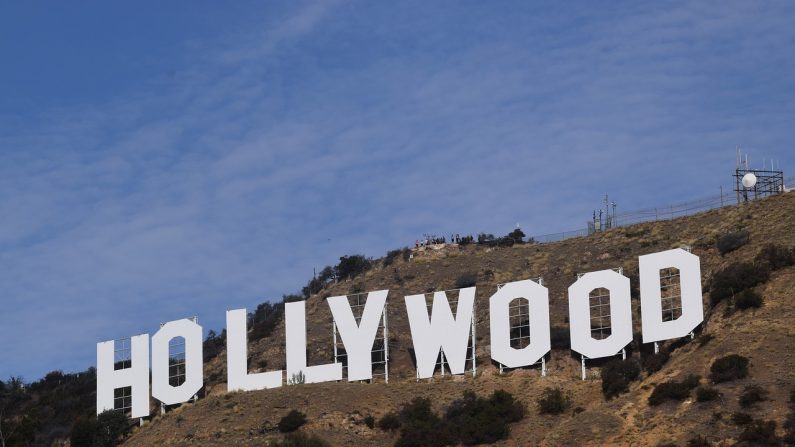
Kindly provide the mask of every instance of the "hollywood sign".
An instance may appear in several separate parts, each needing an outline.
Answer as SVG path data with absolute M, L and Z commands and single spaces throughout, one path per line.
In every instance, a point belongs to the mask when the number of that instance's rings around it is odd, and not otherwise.
M 675 249 L 639 257 L 642 338 L 645 344 L 686 336 L 703 321 L 700 262 L 698 257 L 682 249 Z M 633 340 L 629 279 L 612 269 L 583 274 L 568 290 L 571 349 L 590 359 L 614 356 Z M 529 279 L 506 284 L 489 298 L 491 358 L 504 366 L 513 368 L 533 365 L 551 350 L 548 288 Z M 454 315 L 445 292 L 435 292 L 430 314 L 423 294 L 405 296 L 405 302 L 415 353 L 418 378 L 432 378 L 441 350 L 452 374 L 464 374 L 474 314 L 475 286 L 458 290 L 457 309 Z M 151 396 L 166 405 L 184 403 L 193 398 L 203 386 L 203 328 L 194 321 L 183 319 L 164 324 L 151 338 Z M 97 413 L 114 408 L 114 393 L 117 388 L 131 387 L 131 417 L 149 416 L 150 368 L 149 356 L 150 336 L 145 334 L 130 338 L 130 367 L 116 370 L 114 340 L 97 343 Z M 369 292 L 358 325 L 346 295 L 327 298 L 334 321 L 347 353 L 349 382 L 373 378 L 371 353 L 388 294 L 387 290 Z M 284 383 L 284 370 L 249 373 L 247 362 L 247 314 L 245 308 L 226 312 L 227 336 L 227 391 L 247 391 L 281 387 Z M 305 301 L 285 303 L 286 376 L 304 375 L 304 384 L 343 380 L 342 363 L 307 366 Z M 663 321 L 660 270 L 674 267 L 680 272 L 681 316 L 673 321 Z M 591 333 L 589 293 L 599 287 L 609 290 L 611 333 L 607 338 L 595 339 Z M 516 299 L 525 299 L 529 307 L 530 344 L 523 348 L 513 348 L 510 343 L 509 306 Z M 185 344 L 185 381 L 176 387 L 169 382 L 170 341 L 181 336 Z

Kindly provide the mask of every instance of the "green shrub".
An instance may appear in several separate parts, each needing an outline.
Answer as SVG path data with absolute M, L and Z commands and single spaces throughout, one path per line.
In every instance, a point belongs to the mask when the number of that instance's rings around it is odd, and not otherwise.
M 389 412 L 382 417 L 378 422 L 378 427 L 383 430 L 395 430 L 400 428 L 401 424 L 399 416 L 394 412 Z
M 477 281 L 477 274 L 469 272 L 471 273 L 465 273 L 461 275 L 456 279 L 455 283 L 455 287 L 459 289 L 463 288 L 474 287 Z
M 342 256 L 339 263 L 336 267 L 336 274 L 339 279 L 343 279 L 352 278 L 369 270 L 372 266 L 372 260 L 362 255 L 352 255 L 348 256 Z
M 795 247 L 790 247 L 788 248 L 773 244 L 767 244 L 762 249 L 756 258 L 758 261 L 765 262 L 770 265 L 771 269 L 776 270 L 794 265 L 795 265 Z
M 606 363 L 601 369 L 602 389 L 604 396 L 609 399 L 627 391 L 629 387 L 629 383 L 638 378 L 640 372 L 640 368 L 636 360 L 630 358 L 626 360 L 615 359 Z
M 715 400 L 720 397 L 720 392 L 716 388 L 707 386 L 701 386 L 696 389 L 696 400 L 699 402 L 707 402 Z
M 682 401 L 690 396 L 691 390 L 697 386 L 699 380 L 698 376 L 691 375 L 682 381 L 675 381 L 665 382 L 657 385 L 649 397 L 648 401 L 650 406 L 656 406 L 661 404 L 668 400 Z
M 298 410 L 293 409 L 285 416 L 280 420 L 277 426 L 279 431 L 283 433 L 293 432 L 302 426 L 307 422 L 306 415 Z
M 750 424 L 754 420 L 750 414 L 743 412 L 734 412 L 731 417 L 732 421 L 735 425 L 742 426 Z
M 400 435 L 395 446 L 455 445 L 460 444 L 469 445 L 491 443 L 507 438 L 509 434 L 508 424 L 522 419 L 524 415 L 524 407 L 514 399 L 512 395 L 502 390 L 497 390 L 488 398 L 479 397 L 470 391 L 464 392 L 463 398 L 454 401 L 448 406 L 443 419 L 431 410 L 430 400 L 421 398 L 416 398 L 402 408 L 399 415 Z M 384 418 L 378 423 L 381 427 Z
M 509 434 L 508 423 L 516 422 L 522 419 L 524 415 L 524 407 L 514 399 L 512 395 L 502 390 L 496 390 L 488 399 L 476 396 L 472 391 L 465 391 L 463 398 L 452 402 L 447 409 L 445 416 L 445 422 L 456 441 L 466 445 L 492 443 L 507 438 Z
M 710 299 L 713 306 L 717 304 L 721 301 L 734 295 L 744 290 L 765 282 L 769 279 L 770 271 L 769 264 L 761 262 L 742 262 L 732 264 L 714 274 L 710 287 Z
M 95 418 L 91 417 L 81 417 L 76 420 L 72 428 L 70 435 L 70 439 L 72 447 L 111 447 L 117 445 L 118 441 L 127 435 L 131 429 L 130 420 L 123 412 L 116 410 L 109 410 L 102 413 Z
M 652 354 L 642 357 L 642 363 L 643 369 L 649 373 L 653 373 L 659 371 L 670 358 L 670 354 L 665 350 L 661 350 L 657 353 Z
M 761 307 L 763 303 L 763 299 L 762 295 L 752 289 L 746 289 L 740 293 L 735 296 L 735 304 L 737 308 L 743 310 L 751 308 L 757 308 Z
M 310 436 L 300 431 L 287 434 L 284 439 L 273 444 L 268 444 L 277 447 L 331 447 L 331 444 L 320 438 L 314 435 Z
M 375 420 L 373 416 L 371 415 L 369 415 L 364 418 L 364 422 L 367 427 L 372 429 L 375 425 Z
M 776 422 L 774 421 L 754 420 L 751 424 L 747 425 L 744 431 L 740 435 L 739 440 L 751 443 L 753 445 L 762 445 L 775 446 L 780 444 L 780 441 L 775 432 L 776 428 Z
M 767 391 L 761 387 L 757 385 L 747 385 L 744 389 L 739 398 L 739 402 L 740 406 L 744 408 L 748 408 L 759 402 L 763 401 L 767 399 Z
M 738 249 L 748 243 L 750 238 L 750 234 L 746 229 L 719 236 L 716 242 L 717 247 L 721 255 L 725 255 L 725 254 Z
M 719 383 L 743 378 L 748 375 L 748 366 L 749 362 L 748 358 L 735 354 L 731 354 L 729 355 L 718 359 L 711 365 L 710 372 L 710 377 L 713 382 Z
M 93 447 L 94 439 L 94 435 L 96 431 L 96 419 L 92 417 L 80 417 L 75 421 L 70 434 L 71 447 Z
M 541 397 L 538 399 L 537 404 L 538 405 L 540 414 L 552 414 L 554 415 L 563 413 L 568 409 L 571 403 L 570 397 L 560 388 L 555 388 L 547 387 L 543 392 Z
M 401 409 L 400 415 L 401 423 L 400 434 L 395 444 L 396 447 L 409 447 L 429 445 L 449 445 L 455 443 L 455 438 L 448 427 L 431 408 L 431 403 L 429 399 L 423 398 L 416 398 Z
M 390 265 L 398 258 L 404 259 L 404 261 L 409 259 L 412 250 L 405 246 L 404 248 L 388 251 L 382 262 L 385 267 Z

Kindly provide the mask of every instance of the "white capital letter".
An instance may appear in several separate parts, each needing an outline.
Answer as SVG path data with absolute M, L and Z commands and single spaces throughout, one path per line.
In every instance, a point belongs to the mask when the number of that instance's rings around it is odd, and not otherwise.
M 704 319 L 701 288 L 701 277 L 699 257 L 681 249 L 675 249 L 639 257 L 639 268 L 641 295 L 641 311 L 643 342 L 647 343 L 676 338 L 687 335 L 701 323 Z M 660 270 L 665 268 L 677 268 L 679 273 L 681 304 L 681 316 L 674 320 L 662 322 L 662 307 Z
M 546 354 L 551 349 L 549 315 L 548 288 L 530 280 L 524 280 L 506 284 L 497 291 L 490 299 L 491 358 L 507 367 L 515 368 L 534 364 Z M 515 299 L 527 300 L 529 307 L 529 313 L 530 343 L 522 349 L 513 348 L 510 344 L 510 326 L 509 305 Z
M 351 309 L 347 296 L 338 296 L 327 298 L 336 325 L 346 350 L 348 361 L 348 381 L 367 380 L 372 378 L 372 349 L 387 298 L 388 290 L 382 290 L 368 293 L 360 322 L 358 326 Z
M 203 385 L 203 346 L 202 327 L 188 318 L 176 321 L 169 322 L 162 326 L 152 338 L 152 396 L 167 405 L 171 405 L 186 402 L 200 390 Z M 185 380 L 180 386 L 171 386 L 170 381 L 170 363 L 171 359 L 169 345 L 171 340 L 181 336 L 184 340 L 184 356 Z
M 606 357 L 616 354 L 632 341 L 632 323 L 630 293 L 630 282 L 628 278 L 612 270 L 604 270 L 596 272 L 586 273 L 569 288 L 569 302 L 571 349 L 591 359 Z M 611 335 L 601 340 L 594 339 L 591 334 L 590 292 L 598 288 L 604 288 L 609 290 L 609 308 Z
M 97 343 L 97 414 L 114 409 L 114 390 L 120 388 L 131 387 L 131 417 L 136 418 L 149 416 L 149 334 L 138 335 L 130 338 L 130 368 L 115 370 L 115 344 L 113 340 Z
M 285 303 L 286 346 L 287 368 L 288 379 L 303 373 L 305 383 L 312 383 L 342 380 L 342 363 L 334 363 L 307 367 L 306 341 L 305 301 Z
M 228 391 L 249 391 L 280 387 L 282 383 L 282 370 L 251 374 L 248 374 L 247 333 L 247 315 L 245 309 L 228 310 L 226 314 L 227 328 L 227 355 Z
M 467 347 L 471 331 L 475 293 L 475 286 L 459 290 L 457 312 L 455 318 L 450 308 L 445 292 L 435 292 L 433 301 L 432 314 L 429 318 L 424 294 L 408 296 L 405 299 L 417 364 L 419 378 L 428 378 L 432 377 L 436 362 L 441 348 L 453 374 L 463 374 L 465 369 Z

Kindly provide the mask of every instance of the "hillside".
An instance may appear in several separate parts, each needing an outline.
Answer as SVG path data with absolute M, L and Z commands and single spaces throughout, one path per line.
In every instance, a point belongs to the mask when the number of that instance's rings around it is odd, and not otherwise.
M 526 405 L 525 419 L 510 425 L 510 438 L 498 445 L 656 445 L 667 441 L 684 446 L 695 434 L 702 434 L 717 445 L 733 445 L 744 429 L 732 421 L 732 414 L 741 410 L 737 398 L 747 384 L 760 385 L 769 397 L 748 410 L 757 418 L 776 421 L 779 436 L 789 411 L 789 393 L 795 386 L 794 355 L 795 331 L 791 322 L 795 315 L 795 267 L 780 268 L 755 289 L 765 298 L 762 308 L 730 311 L 728 299 L 711 308 L 708 292 L 714 273 L 741 260 L 753 259 L 767 243 L 795 247 L 795 194 L 786 194 L 745 205 L 728 207 L 670 221 L 647 223 L 554 243 L 495 248 L 474 246 L 416 250 L 412 260 L 397 260 L 387 268 L 379 265 L 357 278 L 332 284 L 310 297 L 307 304 L 309 364 L 324 363 L 332 358 L 330 313 L 323 297 L 356 291 L 389 288 L 390 383 L 335 383 L 288 386 L 273 390 L 227 394 L 223 382 L 207 384 L 207 397 L 157 417 L 133 433 L 124 446 L 179 445 L 264 445 L 280 436 L 273 428 L 290 409 L 298 409 L 308 416 L 304 429 L 335 445 L 392 445 L 398 435 L 365 425 L 364 416 L 372 415 L 376 420 L 419 395 L 430 398 L 438 412 L 468 389 L 482 396 L 503 388 Z M 577 273 L 621 266 L 636 284 L 637 256 L 687 244 L 701 258 L 706 316 L 698 339 L 669 342 L 670 360 L 656 373 L 643 372 L 640 379 L 631 383 L 629 392 L 609 401 L 602 396 L 598 365 L 588 371 L 588 380 L 580 380 L 579 360 L 567 349 L 553 349 L 548 359 L 548 377 L 541 377 L 538 368 L 518 370 L 500 375 L 489 359 L 488 300 L 498 283 L 541 276 L 550 291 L 552 327 L 566 327 L 567 289 Z M 467 273 L 477 274 L 478 376 L 435 377 L 431 383 L 416 380 L 409 350 L 412 346 L 403 297 L 409 294 L 454 287 L 456 279 Z M 652 407 L 647 402 L 656 384 L 698 373 L 707 385 L 712 361 L 731 352 L 750 358 L 749 377 L 716 385 L 722 396 L 714 402 L 696 402 L 693 397 Z M 268 369 L 284 368 L 283 325 L 280 321 L 270 336 L 252 343 L 250 365 L 267 365 Z M 568 412 L 557 416 L 537 414 L 536 401 L 545 388 L 558 386 L 571 393 L 572 404 Z M 715 246 L 719 236 L 740 230 L 747 230 L 751 237 L 746 245 L 722 256 Z M 223 380 L 224 352 L 206 365 L 206 376 Z M 633 290 L 634 321 L 638 332 L 637 292 Z M 630 353 L 638 359 L 648 346 Z
M 778 438 L 785 436 L 784 424 L 793 411 L 788 397 L 795 386 L 794 360 L 795 330 L 790 323 L 795 315 L 795 270 L 793 266 L 773 268 L 767 280 L 751 288 L 765 298 L 762 307 L 738 310 L 731 299 L 710 305 L 710 290 L 716 273 L 739 262 L 755 259 L 767 244 L 792 249 L 795 245 L 795 194 L 786 194 L 739 206 L 731 206 L 672 221 L 650 222 L 553 243 L 496 247 L 447 245 L 412 250 L 412 260 L 397 255 L 389 262 L 377 261 L 364 273 L 349 279 L 328 283 L 307 299 L 308 364 L 326 363 L 332 359 L 331 315 L 324 297 L 388 288 L 390 382 L 307 384 L 246 393 L 226 393 L 223 337 L 205 343 L 205 389 L 201 400 L 172 409 L 167 414 L 154 416 L 125 440 L 124 446 L 183 445 L 268 445 L 283 437 L 275 427 L 292 408 L 306 413 L 307 421 L 301 431 L 320 437 L 332 445 L 393 445 L 399 433 L 369 427 L 364 418 L 371 415 L 376 421 L 417 397 L 428 397 L 439 415 L 467 390 L 486 397 L 499 388 L 509 392 L 525 406 L 524 418 L 510 425 L 510 437 L 497 445 L 655 445 L 667 443 L 683 446 L 696 435 L 705 435 L 712 445 L 735 445 L 748 425 L 737 424 L 735 413 L 749 413 L 755 419 L 776 421 Z M 628 356 L 646 365 L 652 358 L 652 347 L 640 344 L 637 287 L 638 256 L 685 245 L 701 258 L 706 316 L 695 338 L 666 342 L 661 349 L 671 355 L 658 371 L 644 370 L 627 392 L 608 400 L 602 393 L 601 367 L 605 362 L 589 362 L 588 380 L 580 380 L 580 360 L 567 347 L 567 289 L 578 273 L 620 267 L 632 281 L 633 316 L 636 335 Z M 412 343 L 403 297 L 407 295 L 451 288 L 476 279 L 477 375 L 436 377 L 417 382 L 411 353 Z M 542 276 L 549 289 L 553 348 L 547 359 L 547 376 L 542 378 L 538 367 L 500 373 L 489 358 L 488 300 L 500 283 Z M 749 377 L 713 385 L 721 395 L 716 401 L 696 402 L 694 391 L 684 398 L 650 406 L 648 399 L 658 384 L 698 374 L 702 385 L 708 387 L 712 362 L 730 353 L 750 358 Z M 255 325 L 250 334 L 250 369 L 284 369 L 284 325 L 277 306 L 270 306 L 269 322 Z M 563 415 L 538 414 L 537 400 L 548 387 L 561 387 L 572 399 Z M 737 400 L 747 385 L 762 386 L 768 398 L 743 410 Z M 748 242 L 722 256 L 717 247 L 724 236 L 740 231 L 748 233 Z M 80 409 L 94 396 L 82 394 Z M 78 414 L 90 413 L 93 408 L 72 411 Z M 36 408 L 32 400 L 23 407 Z

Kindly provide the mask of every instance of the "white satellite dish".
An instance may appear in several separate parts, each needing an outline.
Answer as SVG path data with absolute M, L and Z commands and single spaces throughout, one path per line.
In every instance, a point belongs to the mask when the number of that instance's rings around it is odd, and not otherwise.
M 748 173 L 743 176 L 742 181 L 742 185 L 747 188 L 751 188 L 754 187 L 757 181 L 757 177 L 752 173 Z

